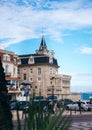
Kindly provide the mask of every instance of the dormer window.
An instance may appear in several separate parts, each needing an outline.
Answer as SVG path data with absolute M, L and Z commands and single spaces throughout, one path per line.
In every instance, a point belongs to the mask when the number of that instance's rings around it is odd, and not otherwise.
M 21 59 L 18 59 L 18 64 L 21 64 Z
M 49 59 L 49 63 L 53 63 L 53 58 L 51 56 Z
M 6 61 L 10 61 L 10 56 L 8 54 L 4 54 L 3 56 L 3 60 Z
M 34 62 L 34 57 L 31 56 L 29 59 L 28 63 L 31 64 L 35 63 Z

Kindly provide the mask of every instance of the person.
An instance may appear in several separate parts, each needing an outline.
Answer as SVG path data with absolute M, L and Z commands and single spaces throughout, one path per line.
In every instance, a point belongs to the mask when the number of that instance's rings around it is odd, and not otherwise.
M 81 101 L 79 99 L 78 104 L 78 105 L 80 113 L 81 115 Z
M 57 102 L 55 101 L 53 105 L 53 113 L 56 113 L 57 111 Z

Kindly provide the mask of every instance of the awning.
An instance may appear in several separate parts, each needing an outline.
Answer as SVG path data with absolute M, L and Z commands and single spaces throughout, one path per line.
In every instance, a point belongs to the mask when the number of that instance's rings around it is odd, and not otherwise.
M 30 83 L 29 83 L 23 82 L 19 85 L 26 85 L 24 86 L 31 85 Z
M 22 79 L 19 77 L 15 77 L 9 76 L 5 76 L 6 80 L 17 80 L 18 81 Z

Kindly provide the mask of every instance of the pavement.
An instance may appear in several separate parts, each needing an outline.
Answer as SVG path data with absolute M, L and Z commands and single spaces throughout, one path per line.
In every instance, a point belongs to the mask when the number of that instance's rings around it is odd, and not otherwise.
M 76 111 L 76 114 L 75 111 L 66 111 L 65 110 L 64 115 L 71 115 L 72 120 L 71 125 L 69 129 L 70 130 L 92 130 L 92 112 L 88 111 L 86 112 L 82 112 L 81 115 L 79 111 Z M 14 126 L 14 130 L 17 130 L 18 129 L 17 126 L 18 123 L 17 122 L 16 111 L 13 111 L 13 116 Z M 19 116 L 20 114 L 21 123 L 22 127 L 24 124 L 24 118 L 22 116 L 22 111 L 20 111 Z
M 91 112 L 86 111 L 88 112 L 82 112 L 81 115 L 79 111 L 75 112 L 77 113 L 74 112 L 73 111 L 71 116 L 72 120 L 71 125 L 69 129 L 70 130 L 92 130 L 92 112 Z
M 12 113 L 13 117 L 12 120 L 13 118 L 13 123 L 14 127 L 13 130 L 18 130 L 19 128 L 18 127 L 17 114 L 16 110 L 13 110 Z M 21 121 L 20 123 L 21 125 L 21 130 L 25 129 L 24 128 L 24 119 L 22 111 L 19 111 L 19 117 Z

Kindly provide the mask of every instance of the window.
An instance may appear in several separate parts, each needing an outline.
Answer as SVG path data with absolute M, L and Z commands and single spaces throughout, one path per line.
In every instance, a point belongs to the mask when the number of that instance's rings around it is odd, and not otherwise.
M 33 64 L 34 62 L 34 57 L 31 56 L 29 59 L 28 63 L 29 63 Z
M 13 72 L 14 75 L 16 71 L 16 70 L 14 67 Z
M 14 59 L 14 64 L 16 64 L 16 59 Z
M 33 69 L 31 67 L 30 72 L 31 73 L 33 73 Z
M 18 64 L 21 64 L 21 59 L 18 59 Z
M 7 54 L 6 53 L 3 57 L 3 60 L 6 61 L 10 61 L 10 56 Z
M 66 84 L 70 83 L 71 82 L 67 80 L 63 80 L 63 83 Z
M 41 77 L 38 77 L 38 81 L 42 80 L 41 79 Z
M 30 81 L 33 81 L 32 77 L 31 79 L 30 77 Z
M 41 73 L 41 68 L 38 68 L 38 75 L 42 74 Z
M 5 67 L 5 72 L 7 75 L 8 71 L 9 66 L 7 64 Z
M 18 67 L 18 74 L 20 74 L 20 69 Z
M 34 87 L 37 89 L 37 86 Z
M 53 63 L 53 58 L 51 56 L 49 59 L 49 63 Z
M 23 74 L 23 79 L 26 80 L 26 74 Z
M 33 62 L 33 58 L 30 58 L 30 62 Z

